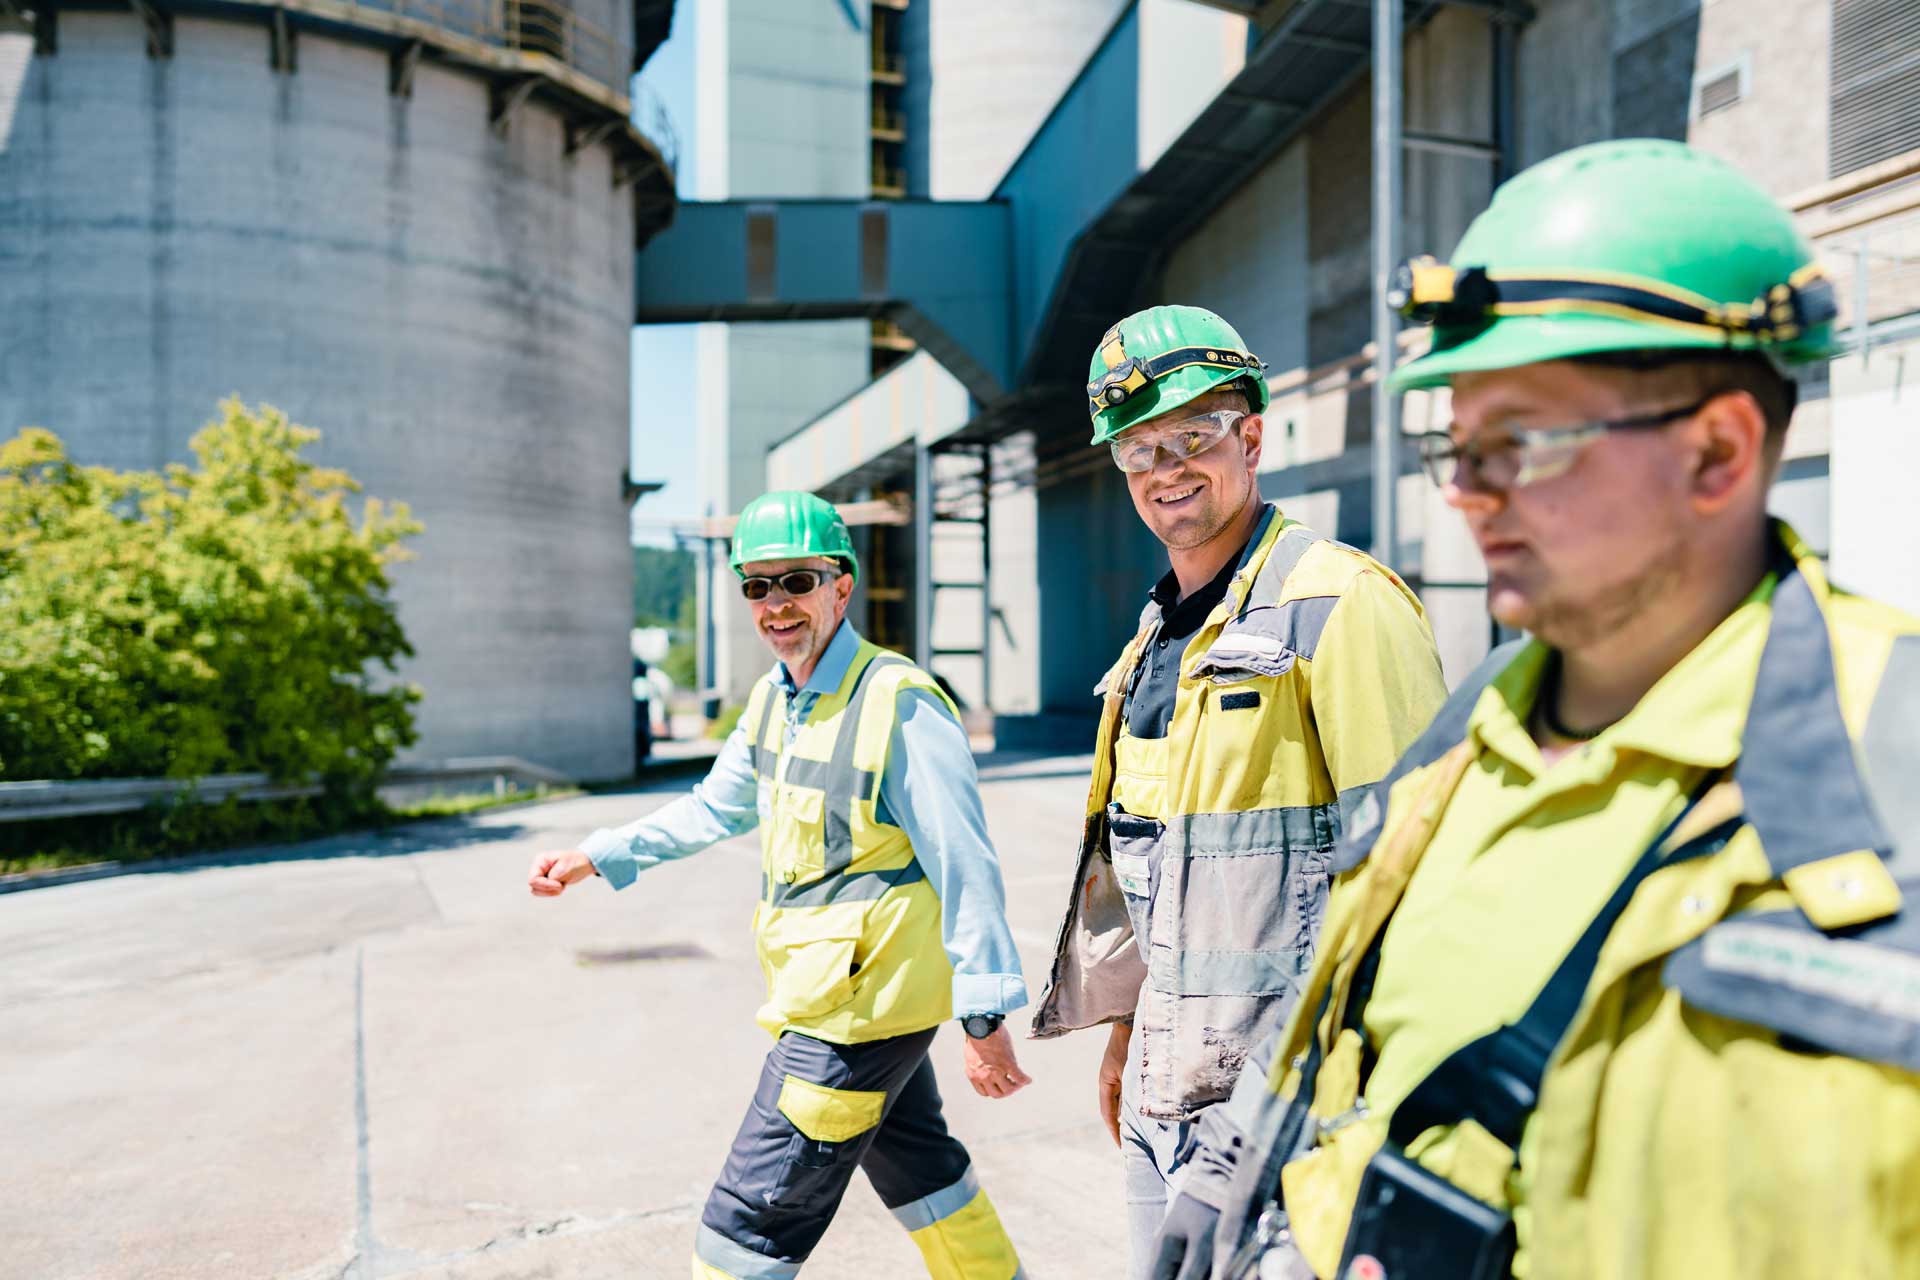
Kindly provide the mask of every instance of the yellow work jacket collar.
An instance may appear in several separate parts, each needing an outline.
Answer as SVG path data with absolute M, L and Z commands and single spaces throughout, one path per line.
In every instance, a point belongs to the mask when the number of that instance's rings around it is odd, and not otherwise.
M 1779 575 L 1770 572 L 1738 607 L 1658 681 L 1626 715 L 1590 742 L 1591 767 L 1602 776 L 1620 754 L 1631 751 L 1654 755 L 1681 765 L 1722 770 L 1737 761 Z M 1488 688 L 1475 706 L 1467 731 L 1480 749 L 1490 751 L 1537 778 L 1545 769 L 1541 755 L 1527 728 L 1552 651 L 1537 641 L 1530 641 Z
M 1825 607 L 1833 592 L 1817 558 L 1790 525 L 1774 521 L 1775 561 L 1766 578 L 1737 610 L 1661 679 L 1628 715 L 1595 741 L 1616 751 L 1647 751 L 1686 765 L 1734 771 L 1748 815 L 1774 874 L 1860 849 L 1888 856 L 1895 847 L 1868 793 L 1838 701 Z M 1547 658 L 1546 648 L 1533 641 L 1481 693 L 1466 727 L 1477 748 L 1493 751 L 1537 775 L 1541 758 L 1524 726 Z M 1764 625 L 1765 639 L 1757 645 L 1754 632 Z
M 1285 530 L 1286 520 L 1276 503 L 1263 503 L 1263 512 L 1234 564 L 1223 595 L 1192 634 L 1187 647 L 1188 654 L 1204 651 L 1203 639 L 1210 642 L 1212 632 L 1240 612 L 1245 605 L 1252 585 L 1274 543 Z M 1126 653 L 1132 655 L 1153 627 L 1163 620 L 1170 608 L 1163 600 L 1162 588 L 1168 580 L 1164 577 L 1150 593 L 1137 624 L 1135 640 Z M 1107 681 L 1103 680 L 1094 692 L 1097 696 L 1105 692 Z

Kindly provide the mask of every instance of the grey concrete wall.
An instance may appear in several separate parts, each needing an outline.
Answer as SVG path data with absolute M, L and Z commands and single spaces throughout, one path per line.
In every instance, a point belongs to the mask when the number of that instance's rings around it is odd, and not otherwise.
M 1308 356 L 1307 299 L 1308 288 L 1307 217 L 1309 186 L 1306 147 L 1290 146 L 1229 199 L 1170 255 L 1160 291 L 1161 301 L 1209 307 L 1228 320 L 1275 374 L 1306 365 Z
M 350 470 L 374 496 L 410 502 L 427 529 L 395 576 L 401 618 L 420 656 L 403 673 L 423 686 L 421 755 L 516 753 L 585 778 L 621 774 L 631 765 L 628 653 L 630 565 L 619 477 L 627 459 L 633 215 L 602 148 L 564 159 L 559 118 L 530 103 L 503 139 L 490 132 L 484 83 L 430 63 L 421 66 L 412 100 L 390 98 L 383 52 L 303 34 L 297 75 L 272 74 L 262 26 L 180 18 L 172 60 L 149 61 L 133 15 L 63 12 L 58 55 L 31 64 L 0 171 L 0 430 L 35 422 L 60 432 L 83 461 L 144 468 L 187 457 L 186 441 L 227 393 L 273 404 L 324 434 L 315 458 Z
M 1912 477 L 1920 473 L 1920 433 L 1915 433 L 1912 405 L 1920 375 L 1920 341 L 1873 350 L 1864 364 L 1856 354 L 1833 362 L 1833 385 L 1835 393 L 1832 463 L 1832 571 L 1836 583 L 1920 615 L 1920 525 L 1910 517 Z
M 1828 170 L 1828 101 L 1830 78 L 1830 3 L 1826 0 L 1768 0 L 1763 22 L 1738 6 L 1712 2 L 1699 11 L 1695 74 L 1707 75 L 1738 62 L 1746 63 L 1748 95 L 1740 103 L 1692 122 L 1687 141 L 1732 162 L 1778 197 L 1825 182 Z
M 945 0 L 914 0 L 907 13 L 909 176 L 913 193 L 943 199 L 986 198 L 1067 88 L 1125 3 L 1120 0 Z
M 1611 71 L 1597 52 L 1613 48 L 1610 5 L 1592 0 L 1549 0 L 1536 6 L 1537 17 L 1521 31 L 1517 44 L 1516 152 L 1518 168 L 1524 168 L 1561 151 L 1610 136 L 1613 94 Z
M 1697 51 L 1701 29 L 1701 10 L 1697 0 L 1616 0 L 1613 36 L 1613 64 L 1612 133 L 1622 137 L 1652 137 L 1687 140 Z
M 727 0 L 728 95 L 727 146 L 728 198 L 866 195 L 870 187 L 870 51 L 865 0 L 854 5 L 861 18 L 856 24 L 840 0 Z
M 1000 714 L 1036 713 L 1040 706 L 1040 576 L 1042 560 L 1038 525 L 1039 497 L 1029 481 L 1019 485 L 1006 485 L 994 495 L 992 515 L 992 601 L 994 612 L 991 692 L 993 709 Z M 1033 437 L 1021 432 L 995 448 L 995 474 L 1016 477 L 1031 474 Z

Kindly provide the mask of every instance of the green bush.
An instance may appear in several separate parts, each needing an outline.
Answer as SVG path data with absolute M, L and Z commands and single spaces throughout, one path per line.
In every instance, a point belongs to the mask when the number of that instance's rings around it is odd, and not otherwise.
M 721 708 L 718 717 L 709 723 L 704 732 L 704 738 L 711 740 L 724 741 L 737 725 L 745 710 L 745 704 L 727 704 Z
M 74 463 L 54 433 L 28 428 L 0 446 L 0 779 L 67 779 L 264 772 L 281 781 L 320 780 L 331 805 L 366 808 L 373 779 L 414 736 L 411 708 L 419 691 L 382 675 L 411 652 L 390 599 L 387 567 L 405 555 L 401 542 L 420 528 L 403 505 L 366 498 L 357 518 L 349 503 L 360 487 L 346 473 L 313 465 L 302 452 L 320 433 L 290 424 L 281 413 L 229 400 L 191 443 L 197 466 L 170 465 L 162 472 L 122 472 Z M 174 813 L 172 824 L 180 833 L 228 821 L 249 828 L 266 815 Z M 305 806 L 294 806 L 288 826 L 307 827 Z
M 675 640 L 671 642 L 666 656 L 662 664 L 662 670 L 674 683 L 676 690 L 691 691 L 697 689 L 697 649 L 692 641 Z

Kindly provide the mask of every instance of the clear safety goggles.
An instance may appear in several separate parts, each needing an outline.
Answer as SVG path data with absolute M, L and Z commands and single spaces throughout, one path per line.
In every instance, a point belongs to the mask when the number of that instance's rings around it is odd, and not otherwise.
M 1230 433 L 1236 423 L 1246 415 L 1236 410 L 1222 409 L 1142 431 L 1136 430 L 1109 442 L 1115 464 L 1125 473 L 1142 473 L 1152 470 L 1161 451 L 1178 460 L 1194 457 L 1214 447 Z
M 837 574 L 831 571 L 810 569 L 798 569 L 775 576 L 752 576 L 743 578 L 740 585 L 743 596 L 749 601 L 756 602 L 766 599 L 776 585 L 786 596 L 796 598 L 810 594 Z
M 1427 432 L 1414 437 L 1424 469 L 1437 486 L 1463 482 L 1469 475 L 1479 487 L 1508 490 L 1564 475 L 1573 465 L 1582 449 L 1613 431 L 1656 429 L 1697 414 L 1714 396 L 1709 396 L 1693 404 L 1664 411 L 1618 419 L 1585 422 L 1556 427 L 1505 431 L 1488 440 L 1473 438 L 1457 441 L 1450 431 Z

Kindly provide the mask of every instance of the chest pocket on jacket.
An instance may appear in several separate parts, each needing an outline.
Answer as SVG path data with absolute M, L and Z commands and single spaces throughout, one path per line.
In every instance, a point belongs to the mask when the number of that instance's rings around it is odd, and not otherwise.
M 1301 598 L 1252 608 L 1227 624 L 1215 641 L 1188 672 L 1192 678 L 1208 680 L 1217 685 L 1233 684 L 1261 677 L 1277 677 L 1287 674 L 1300 659 L 1311 660 L 1338 596 Z
M 825 867 L 824 812 L 826 795 L 817 788 L 781 784 L 774 787 L 770 802 L 769 823 L 775 878 L 787 884 L 803 882 L 818 875 Z

